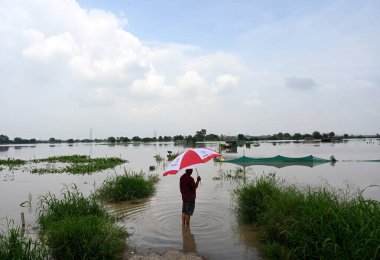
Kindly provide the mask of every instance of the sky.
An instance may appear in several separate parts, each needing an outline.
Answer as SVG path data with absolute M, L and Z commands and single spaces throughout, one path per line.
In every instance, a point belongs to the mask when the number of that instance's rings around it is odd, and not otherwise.
M 110 136 L 142 137 L 192 135 L 204 128 L 208 134 L 227 135 L 263 135 L 280 133 L 305 133 L 370 134 L 380 134 L 380 3 L 376 0 L 322 0 L 318 1 L 298 0 L 265 1 L 257 0 L 212 0 L 206 1 L 160 0 L 0 0 L 0 133 L 12 139 L 16 137 L 46 139 L 53 137 L 58 139 L 79 138 L 106 138 Z

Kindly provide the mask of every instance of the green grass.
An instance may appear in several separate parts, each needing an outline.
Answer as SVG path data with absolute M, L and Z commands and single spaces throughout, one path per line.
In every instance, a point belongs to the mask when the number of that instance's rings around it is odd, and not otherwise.
M 117 259 L 126 246 L 125 239 L 128 235 L 125 228 L 117 226 L 115 218 L 109 215 L 101 204 L 97 201 L 93 195 L 86 197 L 74 186 L 72 187 L 67 187 L 63 190 L 60 198 L 50 193 L 40 198 L 39 205 L 38 223 L 40 228 L 40 235 L 50 249 L 54 258 L 59 259 Z
M 0 259 L 34 260 L 47 259 L 49 255 L 47 248 L 43 246 L 40 242 L 32 240 L 31 238 L 25 236 L 20 228 L 15 228 L 11 227 L 5 232 L 0 233 Z
M 97 196 L 104 200 L 116 202 L 119 201 L 124 201 L 148 197 L 154 194 L 156 189 L 155 185 L 159 180 L 158 176 L 154 175 L 149 176 L 145 179 L 145 174 L 141 172 L 137 173 L 132 171 L 125 171 L 124 175 L 118 175 L 110 178 L 104 181 L 103 185 L 97 190 Z
M 378 259 L 380 255 L 380 206 L 378 201 L 368 200 L 359 193 L 348 196 L 346 191 L 338 191 L 325 188 L 301 190 L 293 186 L 284 185 L 284 180 L 278 178 L 273 174 L 258 178 L 254 181 L 234 191 L 234 195 L 237 202 L 237 213 L 241 221 L 252 223 L 263 227 L 263 237 L 267 243 L 267 257 L 273 259 L 281 259 L 285 258 L 296 259 Z

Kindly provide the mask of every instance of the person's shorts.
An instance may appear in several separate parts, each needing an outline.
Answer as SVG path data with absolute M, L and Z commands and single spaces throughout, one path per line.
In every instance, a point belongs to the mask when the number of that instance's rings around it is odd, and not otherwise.
M 183 201 L 182 212 L 183 213 L 184 213 L 191 216 L 191 214 L 192 216 L 194 211 L 195 205 L 195 201 Z

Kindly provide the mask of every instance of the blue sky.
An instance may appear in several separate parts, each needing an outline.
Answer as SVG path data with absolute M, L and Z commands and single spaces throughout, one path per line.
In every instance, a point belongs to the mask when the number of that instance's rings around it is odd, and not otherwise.
M 325 133 L 333 131 L 338 134 L 380 134 L 380 101 L 380 1 L 159 1 L 41 0 L 35 1 L 3 0 L 0 9 L 0 94 L 0 133 L 10 137 L 43 138 L 87 138 L 91 127 L 95 138 L 105 138 L 112 136 L 140 136 L 192 134 L 203 128 L 214 134 L 245 134 L 256 135 L 282 133 L 311 133 L 316 130 Z

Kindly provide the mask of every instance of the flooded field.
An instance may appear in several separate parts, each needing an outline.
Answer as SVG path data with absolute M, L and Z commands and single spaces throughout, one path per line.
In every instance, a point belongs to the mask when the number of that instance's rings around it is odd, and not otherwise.
M 260 247 L 259 238 L 250 226 L 239 225 L 234 214 L 234 203 L 230 192 L 239 185 L 239 181 L 229 179 L 217 178 L 221 173 L 237 169 L 237 165 L 229 163 L 218 163 L 211 161 L 197 168 L 202 181 L 198 189 L 195 211 L 191 221 L 191 230 L 182 230 L 181 219 L 181 208 L 182 204 L 179 188 L 179 180 L 180 174 L 161 177 L 166 162 L 157 163 L 154 157 L 156 155 L 166 158 L 167 151 L 178 152 L 184 151 L 185 148 L 171 144 L 156 143 L 135 145 L 115 146 L 99 144 L 58 144 L 54 145 L 42 144 L 31 146 L 0 146 L 0 159 L 14 158 L 27 160 L 44 158 L 52 156 L 81 154 L 93 157 L 118 157 L 129 161 L 113 169 L 89 175 L 47 174 L 30 174 L 31 162 L 13 171 L 4 166 L 0 172 L 0 223 L 4 228 L 8 219 L 12 219 L 19 225 L 21 212 L 25 213 L 27 232 L 33 235 L 35 224 L 35 212 L 39 196 L 50 192 L 58 194 L 65 184 L 75 183 L 84 194 L 88 194 L 101 185 L 106 178 L 123 172 L 127 169 L 160 175 L 157 192 L 152 198 L 132 203 L 107 204 L 108 209 L 119 217 L 120 222 L 132 233 L 128 243 L 140 254 L 147 254 L 153 252 L 163 253 L 167 250 L 172 249 L 188 252 L 195 252 L 209 259 L 260 259 Z M 257 175 L 276 172 L 280 177 L 284 177 L 288 183 L 294 183 L 299 185 L 322 186 L 329 185 L 339 188 L 364 189 L 364 197 L 380 200 L 380 188 L 376 186 L 365 188 L 371 185 L 380 185 L 380 162 L 363 162 L 363 160 L 380 160 L 380 140 L 356 140 L 340 143 L 313 143 L 307 144 L 287 142 L 273 144 L 269 142 L 263 142 L 257 147 L 239 147 L 236 153 L 223 154 L 226 158 L 243 156 L 256 157 L 272 157 L 278 155 L 293 157 L 302 157 L 311 155 L 328 160 L 332 155 L 338 160 L 334 165 L 327 163 L 312 167 L 295 165 L 278 168 L 271 166 L 251 166 L 245 168 L 247 178 L 252 178 Z M 207 148 L 217 149 L 219 143 L 206 143 Z M 155 171 L 149 171 L 150 166 L 155 166 Z

